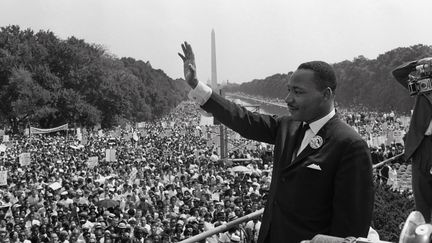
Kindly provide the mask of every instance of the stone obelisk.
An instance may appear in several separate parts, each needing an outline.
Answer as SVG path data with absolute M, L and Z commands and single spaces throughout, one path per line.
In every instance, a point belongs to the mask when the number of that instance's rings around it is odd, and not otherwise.
M 214 29 L 212 29 L 211 36 L 211 88 L 219 93 L 217 81 L 217 75 L 216 58 L 216 51 L 215 34 Z

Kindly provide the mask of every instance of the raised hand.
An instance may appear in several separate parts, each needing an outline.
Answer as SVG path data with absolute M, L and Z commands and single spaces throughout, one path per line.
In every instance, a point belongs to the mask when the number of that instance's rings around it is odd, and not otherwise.
M 186 41 L 181 45 L 183 52 L 183 54 L 179 53 L 178 54 L 182 59 L 184 63 L 184 73 L 185 79 L 190 87 L 193 88 L 197 87 L 198 82 L 196 74 L 196 70 L 195 59 L 194 54 L 190 45 Z

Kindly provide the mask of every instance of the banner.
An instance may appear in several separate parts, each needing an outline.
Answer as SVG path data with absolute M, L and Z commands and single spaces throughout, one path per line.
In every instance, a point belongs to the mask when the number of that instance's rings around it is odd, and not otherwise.
M 21 166 L 26 166 L 30 164 L 31 162 L 31 158 L 30 153 L 21 153 L 19 156 L 19 162 Z
M 114 149 L 106 149 L 106 161 L 108 162 L 112 162 L 116 161 L 116 150 Z
M 143 128 L 145 128 L 145 122 L 139 122 L 138 124 L 137 122 L 137 127 L 138 129 Z
M 205 125 L 203 126 L 207 125 L 212 126 L 213 124 L 213 116 L 209 116 L 211 117 L 202 115 L 201 116 L 199 125 L 201 126 Z
M 66 124 L 58 127 L 47 129 L 36 128 L 34 127 L 30 127 L 30 134 L 43 134 L 55 132 L 65 130 L 69 129 L 68 128 L 68 124 Z
M 87 162 L 87 167 L 92 169 L 93 168 L 98 165 L 98 157 L 96 156 L 92 157 L 89 157 L 88 161 Z
M 7 185 L 7 171 L 0 171 L 0 186 Z

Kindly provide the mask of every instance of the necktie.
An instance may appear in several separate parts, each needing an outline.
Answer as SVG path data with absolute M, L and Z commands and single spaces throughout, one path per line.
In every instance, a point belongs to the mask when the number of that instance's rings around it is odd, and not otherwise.
M 301 146 L 301 144 L 305 135 L 306 131 L 310 128 L 309 124 L 305 123 L 307 124 L 302 124 L 302 125 L 299 130 L 300 130 L 296 140 L 295 146 L 296 146 L 293 152 L 293 160 L 297 157 L 297 153 Z

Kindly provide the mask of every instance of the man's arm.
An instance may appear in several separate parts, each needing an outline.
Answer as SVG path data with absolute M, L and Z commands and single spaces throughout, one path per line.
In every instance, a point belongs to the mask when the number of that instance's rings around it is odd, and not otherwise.
M 251 112 L 240 106 L 226 99 L 215 93 L 206 85 L 198 81 L 196 74 L 196 69 L 193 51 L 190 45 L 185 42 L 182 47 L 184 53 L 179 55 L 182 59 L 184 63 L 184 72 L 186 81 L 192 89 L 189 94 L 189 97 L 200 105 L 204 110 L 213 114 L 216 119 L 241 135 L 246 138 L 273 144 L 275 143 L 279 121 L 275 116 L 265 115 Z
M 334 181 L 333 216 L 330 235 L 341 237 L 355 236 L 353 237 L 366 237 L 368 232 L 372 217 L 372 213 L 374 201 L 372 166 L 369 150 L 366 143 L 360 139 L 349 144 L 343 153 L 343 157 L 338 166 Z

